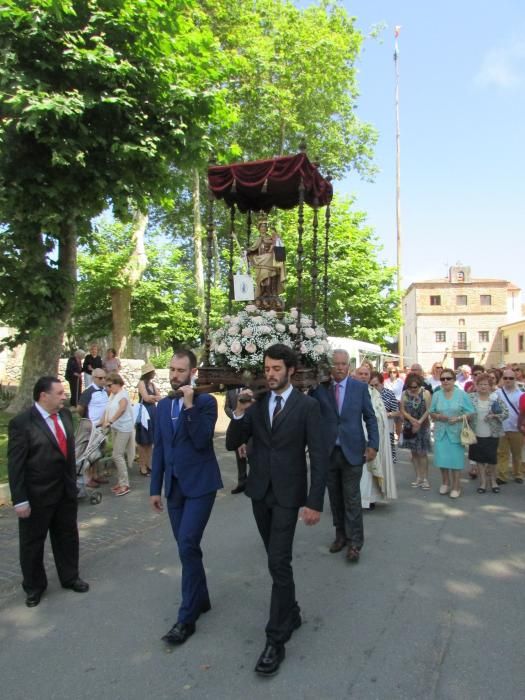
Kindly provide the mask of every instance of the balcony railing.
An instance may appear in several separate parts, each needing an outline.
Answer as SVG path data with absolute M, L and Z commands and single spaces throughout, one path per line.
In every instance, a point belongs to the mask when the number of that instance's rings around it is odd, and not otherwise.
M 462 351 L 470 351 L 471 349 L 471 345 L 472 345 L 470 341 L 459 341 L 453 344 L 453 352 Z

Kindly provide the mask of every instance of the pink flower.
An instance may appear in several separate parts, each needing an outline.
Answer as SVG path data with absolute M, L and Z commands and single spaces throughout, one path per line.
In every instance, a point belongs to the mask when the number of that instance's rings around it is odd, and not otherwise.
M 254 343 L 250 342 L 245 345 L 245 348 L 247 352 L 252 353 L 256 352 L 257 348 L 257 347 Z
M 282 333 L 286 331 L 286 327 L 285 325 L 281 323 L 277 323 L 275 326 L 275 330 L 280 333 Z
M 296 324 L 290 324 L 289 327 L 289 332 L 292 334 L 297 334 L 298 330 L 298 328 Z
M 248 304 L 245 308 L 245 311 L 249 313 L 252 313 L 258 310 L 256 306 L 252 304 Z
M 230 348 L 231 352 L 235 354 L 240 354 L 242 350 L 242 347 L 239 341 L 236 340 L 231 343 Z
M 306 338 L 311 338 L 315 337 L 316 333 L 314 329 L 310 327 L 306 327 L 303 332 Z

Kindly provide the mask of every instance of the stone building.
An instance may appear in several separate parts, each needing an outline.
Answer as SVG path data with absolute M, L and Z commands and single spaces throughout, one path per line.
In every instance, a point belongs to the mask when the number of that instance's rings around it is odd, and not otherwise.
M 503 352 L 503 363 L 508 364 L 518 363 L 525 368 L 525 318 L 521 318 L 520 320 L 503 325 L 500 329 Z
M 435 361 L 443 362 L 447 366 L 456 368 L 463 364 L 482 364 L 486 366 L 498 366 L 504 362 L 504 351 L 500 326 L 516 321 L 521 317 L 521 289 L 509 281 L 471 277 L 471 268 L 458 264 L 449 269 L 448 278 L 421 281 L 410 285 L 403 299 L 404 332 L 404 352 L 405 364 L 419 362 L 427 371 Z

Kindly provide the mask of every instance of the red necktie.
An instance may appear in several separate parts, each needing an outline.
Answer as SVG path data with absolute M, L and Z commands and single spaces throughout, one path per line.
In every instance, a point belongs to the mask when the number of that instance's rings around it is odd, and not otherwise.
M 64 456 L 67 457 L 67 440 L 65 435 L 58 421 L 58 414 L 51 414 L 50 416 L 54 424 L 55 430 L 55 436 L 57 440 L 60 449 Z

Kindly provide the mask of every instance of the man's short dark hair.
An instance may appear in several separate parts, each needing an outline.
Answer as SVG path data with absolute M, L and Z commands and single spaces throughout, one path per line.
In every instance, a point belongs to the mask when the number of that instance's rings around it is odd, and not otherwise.
M 191 350 L 182 348 L 183 349 L 177 349 L 174 353 L 173 357 L 181 358 L 186 357 L 189 361 L 190 370 L 197 367 L 197 359 L 195 354 Z
M 286 345 L 278 343 L 266 348 L 263 357 L 263 362 L 268 357 L 275 360 L 283 360 L 287 369 L 292 368 L 296 368 L 298 363 L 297 355 L 294 350 Z
M 41 393 L 50 393 L 53 383 L 61 383 L 57 377 L 53 376 L 43 376 L 38 379 L 34 386 L 33 391 L 33 400 L 38 403 Z

